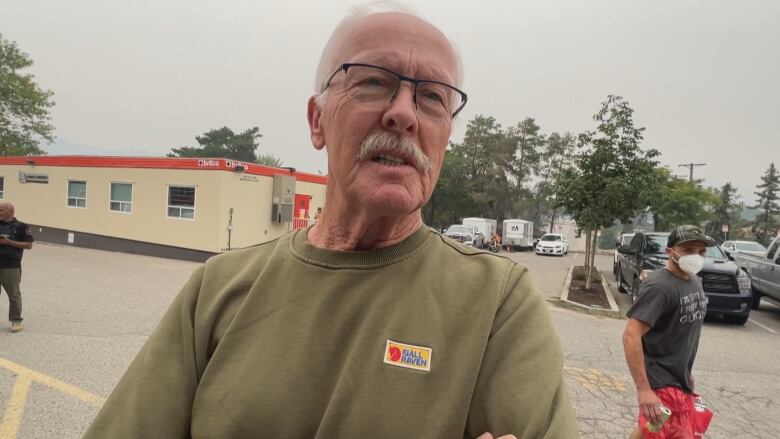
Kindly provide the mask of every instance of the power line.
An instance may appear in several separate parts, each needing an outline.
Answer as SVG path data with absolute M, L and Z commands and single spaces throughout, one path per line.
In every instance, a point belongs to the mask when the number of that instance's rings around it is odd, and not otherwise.
M 690 173 L 689 174 L 689 182 L 692 183 L 693 181 L 693 171 L 694 167 L 704 166 L 707 164 L 705 163 L 690 163 L 686 164 L 680 164 L 677 166 L 689 168 Z

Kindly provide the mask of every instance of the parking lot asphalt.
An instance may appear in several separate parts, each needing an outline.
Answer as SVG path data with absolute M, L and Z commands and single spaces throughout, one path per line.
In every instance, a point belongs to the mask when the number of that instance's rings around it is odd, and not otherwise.
M 33 249 L 25 253 L 21 286 L 23 298 L 24 331 L 16 334 L 10 333 L 4 321 L 0 329 L 0 438 L 77 438 L 81 436 L 120 377 L 156 325 L 166 308 L 197 264 L 172 260 L 36 243 Z M 8 304 L 6 296 L 0 297 L 0 315 L 5 317 Z

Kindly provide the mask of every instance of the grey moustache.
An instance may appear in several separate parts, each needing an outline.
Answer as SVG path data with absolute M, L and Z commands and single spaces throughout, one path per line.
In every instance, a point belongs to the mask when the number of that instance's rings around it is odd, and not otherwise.
M 419 173 L 423 174 L 430 170 L 431 166 L 430 161 L 415 142 L 405 138 L 383 131 L 375 131 L 368 135 L 361 143 L 357 153 L 357 161 L 367 161 L 379 153 L 397 154 L 412 161 L 409 164 L 415 167 Z

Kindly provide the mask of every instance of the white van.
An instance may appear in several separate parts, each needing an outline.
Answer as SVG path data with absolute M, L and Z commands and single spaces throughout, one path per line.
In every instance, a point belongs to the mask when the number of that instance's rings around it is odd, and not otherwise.
M 502 246 L 512 246 L 513 249 L 518 248 L 522 249 L 529 248 L 533 248 L 534 244 L 533 234 L 534 228 L 533 222 L 520 219 L 508 219 L 503 221 L 502 234 Z
M 463 225 L 471 225 L 476 227 L 483 236 L 484 240 L 483 247 L 488 242 L 489 242 L 492 236 L 497 230 L 497 221 L 492 219 L 479 218 L 475 218 L 464 218 L 462 222 Z

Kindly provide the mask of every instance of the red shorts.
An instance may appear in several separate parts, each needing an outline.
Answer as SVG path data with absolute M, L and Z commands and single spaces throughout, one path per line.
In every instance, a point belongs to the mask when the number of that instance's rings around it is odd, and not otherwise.
M 672 414 L 663 425 L 660 431 L 655 433 L 649 431 L 647 427 L 648 420 L 640 413 L 638 417 L 638 422 L 645 439 L 694 439 L 701 436 L 695 435 L 695 423 L 694 402 L 695 396 L 687 393 L 676 387 L 664 387 L 664 388 L 653 390 L 665 406 L 671 410 Z

